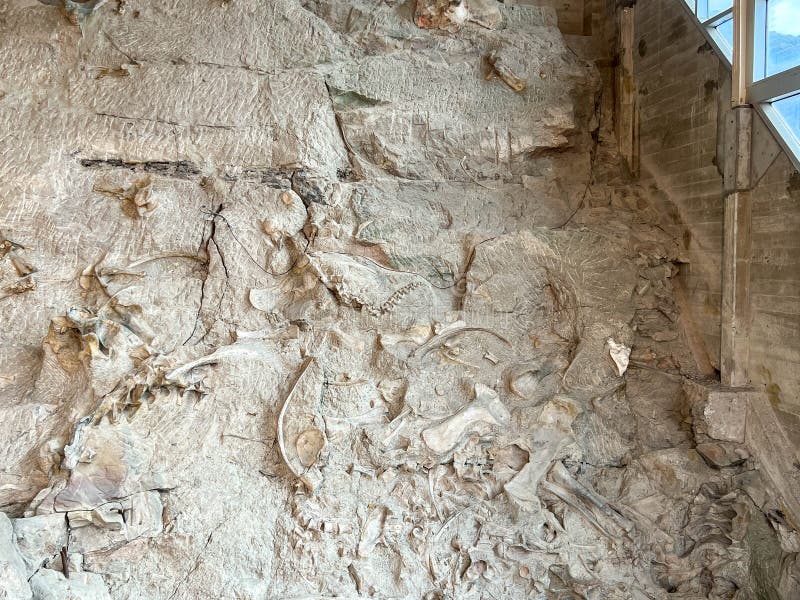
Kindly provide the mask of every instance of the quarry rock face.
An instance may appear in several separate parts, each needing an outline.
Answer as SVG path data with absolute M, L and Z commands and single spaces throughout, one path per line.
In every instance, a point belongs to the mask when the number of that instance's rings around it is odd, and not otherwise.
M 566 47 L 550 9 L 494 2 L 283 0 L 56 1 L 6 0 L 0 9 L 0 469 L 0 598 L 241 598 L 743 598 L 796 592 L 798 536 L 744 445 L 739 421 L 725 421 L 722 409 L 695 403 L 687 380 L 698 377 L 671 289 L 681 251 L 662 226 L 665 218 L 626 174 L 610 141 L 609 97 L 595 68 Z

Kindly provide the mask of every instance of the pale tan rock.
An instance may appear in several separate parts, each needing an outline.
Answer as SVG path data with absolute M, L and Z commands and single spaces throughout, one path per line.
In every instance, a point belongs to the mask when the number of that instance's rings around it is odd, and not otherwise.
M 30 582 L 34 600 L 109 600 L 110 596 L 100 575 L 93 573 L 73 572 L 68 579 L 62 573 L 49 569 L 42 569 L 33 576 Z
M 697 452 L 712 466 L 716 468 L 720 468 L 736 466 L 744 463 L 750 456 L 749 452 L 743 447 L 729 442 L 711 442 L 698 444 L 696 447 Z
M 67 522 L 63 514 L 55 513 L 16 519 L 12 521 L 14 533 L 14 541 L 27 566 L 29 576 L 36 570 L 59 554 L 62 548 L 68 545 Z
M 772 519 L 759 534 L 776 547 L 796 548 L 789 517 L 781 520 L 772 474 L 793 472 L 788 454 L 763 466 L 755 461 L 712 469 L 693 446 L 712 452 L 742 429 L 733 417 L 692 411 L 680 388 L 688 357 L 670 284 L 681 258 L 668 216 L 656 213 L 661 191 L 633 180 L 617 154 L 607 61 L 586 62 L 582 51 L 600 38 L 563 40 L 552 7 L 494 1 L 294 0 L 44 2 L 0 1 L 0 423 L 0 510 L 13 517 L 15 535 L 0 550 L 18 595 L 48 598 L 394 598 L 653 597 L 696 598 L 702 581 L 748 591 L 753 543 L 742 531 L 764 521 L 747 497 Z M 612 359 L 607 340 L 636 351 L 625 369 Z M 759 433 L 750 411 L 744 437 Z M 779 585 L 793 589 L 788 565 Z
M 14 543 L 12 523 L 4 513 L 0 513 L 0 594 L 9 600 L 30 600 L 33 596 L 28 581 L 28 572 L 22 556 L 17 549 Z
M 748 391 L 730 390 L 715 384 L 706 385 L 701 382 L 685 381 L 684 387 L 694 418 L 694 425 L 695 431 L 716 440 L 743 443 L 745 439 L 746 418 L 751 395 Z

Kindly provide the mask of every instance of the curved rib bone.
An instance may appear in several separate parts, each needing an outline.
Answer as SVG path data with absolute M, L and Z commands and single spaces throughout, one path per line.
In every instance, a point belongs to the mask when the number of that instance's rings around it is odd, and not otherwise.
M 447 330 L 431 338 L 426 342 L 414 350 L 409 356 L 409 358 L 422 358 L 435 348 L 451 337 L 466 332 L 475 331 L 488 333 L 494 336 L 509 347 L 513 345 L 505 338 L 499 334 L 489 329 L 483 327 L 467 326 L 462 327 L 455 327 Z
M 292 402 L 295 392 L 304 378 L 310 367 L 314 362 L 313 356 L 307 356 L 299 370 L 297 375 L 285 399 L 278 417 L 277 430 L 277 435 L 279 450 L 281 456 L 292 474 L 301 479 L 311 491 L 317 482 L 307 476 L 308 471 L 301 463 L 299 457 L 297 461 L 293 460 L 287 451 L 285 435 L 285 428 L 284 424 L 287 410 Z

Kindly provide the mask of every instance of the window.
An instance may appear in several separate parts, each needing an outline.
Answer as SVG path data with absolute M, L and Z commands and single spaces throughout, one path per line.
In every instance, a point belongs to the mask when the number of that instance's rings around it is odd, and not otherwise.
M 774 101 L 771 104 L 781 121 L 781 123 L 792 137 L 795 144 L 800 144 L 800 94 L 796 94 L 785 98 Z
M 727 60 L 730 65 L 733 53 L 733 0 L 686 0 L 689 9 L 695 16 L 700 23 L 713 45 Z
M 796 0 L 757 0 L 754 13 L 754 53 L 753 80 L 756 81 L 785 71 L 800 64 L 800 3 Z
M 734 33 L 732 16 L 731 15 L 714 27 L 718 42 L 728 59 L 732 61 L 733 49 L 733 39 Z
M 770 76 L 800 64 L 800 4 L 795 0 L 768 0 L 766 10 L 766 75 Z
M 743 0 L 750 3 L 748 13 L 752 20 L 752 51 L 748 57 L 753 72 L 748 91 L 749 101 L 761 111 L 795 164 L 800 170 L 800 2 L 796 0 Z
M 733 0 L 698 0 L 697 16 L 702 22 L 713 17 L 732 8 Z
M 755 107 L 765 119 L 798 169 L 800 169 L 800 0 L 739 0 L 734 11 L 734 0 L 684 0 L 684 4 L 691 13 L 709 43 L 727 65 L 733 67 L 733 61 L 741 59 L 746 64 L 737 64 L 736 72 L 747 76 L 747 101 Z M 742 46 L 744 51 L 734 57 L 734 40 L 738 37 L 746 40 Z

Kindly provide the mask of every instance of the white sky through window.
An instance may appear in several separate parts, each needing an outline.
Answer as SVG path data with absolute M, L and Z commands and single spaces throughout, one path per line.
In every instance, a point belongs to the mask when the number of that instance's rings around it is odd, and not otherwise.
M 769 29 L 775 32 L 788 35 L 796 35 L 800 36 L 800 0 L 769 0 L 768 9 L 769 17 Z

